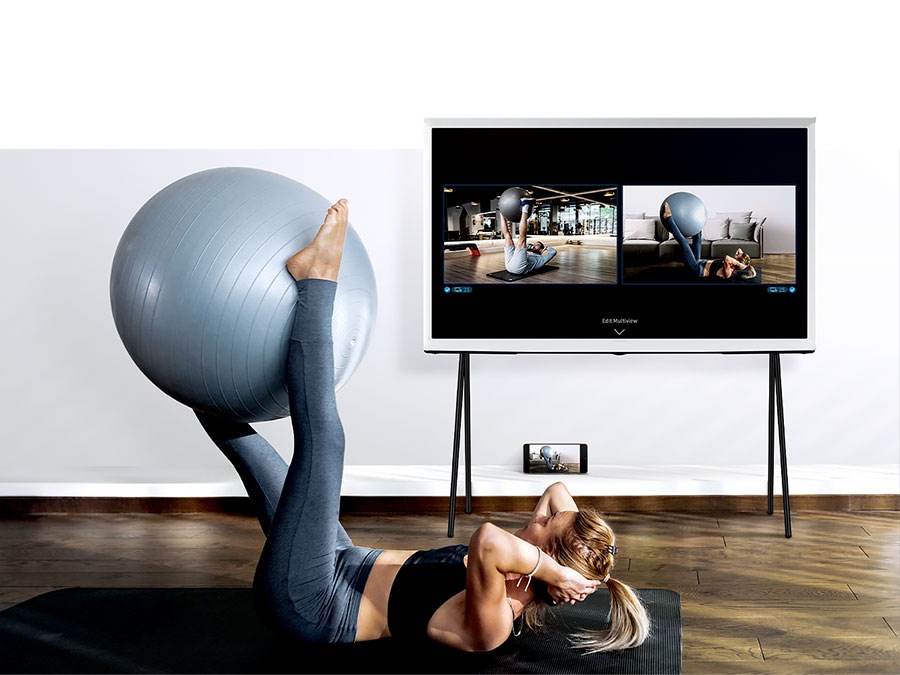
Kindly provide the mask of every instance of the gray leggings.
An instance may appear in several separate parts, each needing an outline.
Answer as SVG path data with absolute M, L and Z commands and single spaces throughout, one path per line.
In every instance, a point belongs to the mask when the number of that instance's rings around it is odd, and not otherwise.
M 332 314 L 337 282 L 308 278 L 297 283 L 298 298 L 288 354 L 287 381 L 295 449 L 289 466 L 266 440 L 248 424 L 231 422 L 207 413 L 195 412 L 206 432 L 236 468 L 267 536 L 254 579 L 254 596 L 259 614 L 274 630 L 311 642 L 355 642 L 360 601 L 368 575 L 381 550 L 354 546 L 339 521 L 344 449 L 344 436 L 336 405 L 333 375 Z
M 673 236 L 679 244 L 681 248 L 683 261 L 686 267 L 692 272 L 698 276 L 703 276 L 705 271 L 707 261 L 700 258 L 702 242 L 702 234 L 698 233 L 692 237 L 692 242 L 688 244 L 687 240 L 681 232 L 674 218 L 670 216 L 669 218 L 663 218 L 662 223 Z
M 531 273 L 539 269 L 549 262 L 557 253 L 556 249 L 552 247 L 546 247 L 544 254 L 537 254 L 531 253 L 526 249 L 518 249 L 514 246 L 505 245 L 504 248 L 506 268 L 508 272 L 515 274 L 526 275 Z

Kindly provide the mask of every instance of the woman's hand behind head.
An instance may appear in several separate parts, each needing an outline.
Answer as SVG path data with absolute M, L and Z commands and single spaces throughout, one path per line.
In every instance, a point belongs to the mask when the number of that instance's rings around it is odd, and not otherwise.
M 560 565 L 560 582 L 553 585 L 548 585 L 548 593 L 555 603 L 568 603 L 573 604 L 577 601 L 583 600 L 589 595 L 596 591 L 601 582 L 586 578 L 573 569 Z

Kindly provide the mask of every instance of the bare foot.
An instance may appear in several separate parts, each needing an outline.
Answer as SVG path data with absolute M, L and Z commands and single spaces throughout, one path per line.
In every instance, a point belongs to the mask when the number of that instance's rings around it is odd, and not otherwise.
M 286 266 L 288 271 L 294 279 L 316 278 L 336 281 L 340 266 L 348 220 L 348 204 L 346 199 L 341 199 L 329 208 L 322 225 L 311 243 L 290 258 Z
M 665 201 L 664 204 L 663 218 L 670 218 L 672 214 L 669 206 L 667 201 Z

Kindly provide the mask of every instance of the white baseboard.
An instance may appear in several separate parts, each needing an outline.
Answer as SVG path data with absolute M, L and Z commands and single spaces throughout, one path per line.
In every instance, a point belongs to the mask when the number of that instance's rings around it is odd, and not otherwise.
M 538 496 L 550 482 L 562 479 L 574 496 L 764 495 L 767 490 L 767 466 L 760 464 L 724 467 L 707 465 L 658 465 L 647 467 L 629 465 L 595 466 L 586 474 L 525 474 L 519 469 L 506 466 L 478 465 L 472 467 L 472 495 L 477 496 Z M 55 497 L 219 497 L 246 496 L 243 487 L 236 477 L 218 476 L 207 482 L 182 482 L 175 476 L 154 476 L 152 481 L 108 471 L 98 478 L 87 472 L 77 478 L 30 480 L 25 477 L 0 482 L 0 496 Z M 900 463 L 864 466 L 836 465 L 789 465 L 789 486 L 791 495 L 855 495 L 900 493 Z M 451 467 L 432 465 L 353 465 L 345 467 L 342 491 L 343 496 L 449 496 Z M 781 493 L 781 477 L 776 463 L 775 494 Z M 457 491 L 464 495 L 463 470 L 460 466 Z

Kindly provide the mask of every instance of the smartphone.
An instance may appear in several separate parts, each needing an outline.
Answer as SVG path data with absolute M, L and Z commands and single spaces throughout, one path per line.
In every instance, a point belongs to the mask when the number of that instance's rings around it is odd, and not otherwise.
M 525 473 L 542 473 L 563 475 L 569 473 L 588 473 L 588 451 L 587 444 L 581 443 L 526 443 L 523 447 L 523 469 Z

